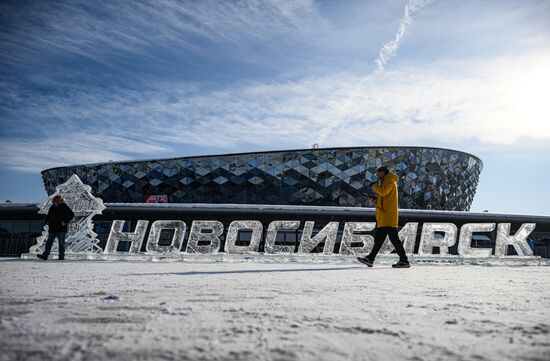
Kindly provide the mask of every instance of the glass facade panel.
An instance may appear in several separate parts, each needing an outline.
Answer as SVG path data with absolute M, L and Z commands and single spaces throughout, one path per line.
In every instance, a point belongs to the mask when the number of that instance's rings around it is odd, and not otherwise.
M 45 187 L 48 194 L 53 194 L 56 186 L 67 181 L 74 171 L 85 184 L 91 185 L 93 193 L 105 202 L 142 203 L 150 195 L 166 195 L 170 203 L 216 203 L 306 205 L 369 207 L 375 206 L 365 193 L 371 193 L 369 183 L 373 180 L 376 169 L 382 165 L 386 165 L 399 176 L 399 207 L 409 209 L 448 210 L 468 211 L 471 206 L 482 167 L 481 159 L 467 153 L 446 149 L 422 147 L 356 147 L 350 148 L 315 149 L 221 155 L 84 165 L 48 169 L 42 172 Z

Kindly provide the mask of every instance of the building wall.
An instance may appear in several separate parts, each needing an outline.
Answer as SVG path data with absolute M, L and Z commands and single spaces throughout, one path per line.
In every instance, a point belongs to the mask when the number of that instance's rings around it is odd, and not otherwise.
M 147 220 L 149 233 L 153 222 L 160 220 L 177 220 L 185 222 L 187 228 L 181 250 L 185 251 L 192 223 L 196 220 L 212 220 L 221 222 L 224 230 L 219 237 L 224 251 L 227 233 L 231 223 L 236 220 L 256 220 L 262 224 L 260 252 L 264 252 L 267 234 L 270 222 L 284 220 L 294 220 L 299 222 L 299 229 L 279 231 L 277 235 L 277 244 L 294 245 L 295 252 L 297 250 L 307 221 L 314 222 L 313 234 L 317 234 L 330 222 L 339 222 L 334 252 L 338 254 L 343 235 L 344 223 L 349 222 L 375 222 L 375 212 L 373 208 L 344 207 L 316 207 L 268 205 L 236 205 L 156 204 L 106 204 L 107 208 L 93 219 L 94 231 L 98 236 L 100 248 L 104 249 L 114 220 L 125 220 L 123 232 L 134 231 L 138 220 Z M 464 224 L 479 223 L 510 223 L 510 234 L 516 234 L 524 223 L 535 223 L 536 227 L 528 237 L 534 240 L 534 254 L 546 258 L 550 258 L 550 217 L 544 216 L 439 211 L 401 210 L 399 224 L 400 231 L 407 223 L 418 223 L 415 242 L 414 253 L 418 253 L 424 223 L 453 223 L 459 231 Z M 18 256 L 29 251 L 30 247 L 36 244 L 36 239 L 41 233 L 46 215 L 37 213 L 39 209 L 36 204 L 0 204 L 0 256 Z M 494 251 L 497 232 L 495 230 L 488 232 L 476 232 L 473 237 L 473 247 L 490 248 Z M 245 230 L 237 233 L 237 245 L 248 246 L 251 234 Z M 166 245 L 171 244 L 174 234 L 170 232 L 161 232 L 160 239 Z M 456 232 L 454 245 L 450 247 L 450 255 L 458 255 L 459 232 Z M 118 251 L 129 252 L 129 242 L 123 242 L 118 247 Z M 141 252 L 146 252 L 147 235 L 142 244 Z M 314 253 L 323 253 L 322 243 L 315 249 Z M 509 255 L 517 255 L 513 247 L 508 246 Z M 364 233 L 373 236 L 375 229 Z
M 469 210 L 472 203 L 482 166 L 481 159 L 467 153 L 446 149 L 415 147 L 359 147 L 353 148 L 314 149 L 204 156 L 194 157 L 70 166 L 44 170 L 42 174 L 46 190 L 50 194 L 55 191 L 55 186 L 64 182 L 75 172 L 84 183 L 90 185 L 94 194 L 107 202 L 142 203 L 148 195 L 167 195 L 170 203 L 213 203 L 360 206 L 372 207 L 372 202 L 363 194 L 372 192 L 368 184 L 375 179 L 375 170 L 382 165 L 386 165 L 401 178 L 398 183 L 400 208 L 446 210 Z

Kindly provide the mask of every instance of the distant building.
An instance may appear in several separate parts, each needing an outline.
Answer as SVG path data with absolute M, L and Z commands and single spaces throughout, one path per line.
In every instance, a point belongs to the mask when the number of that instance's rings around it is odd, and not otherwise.
M 294 150 L 200 156 L 66 166 L 44 170 L 42 174 L 46 191 L 50 194 L 54 192 L 57 185 L 65 182 L 73 173 L 78 175 L 84 183 L 90 185 L 94 194 L 106 202 L 139 203 L 150 201 L 152 196 L 158 196 L 170 203 L 250 204 L 306 205 L 364 207 L 373 206 L 364 193 L 370 192 L 369 182 L 374 179 L 375 170 L 382 165 L 386 165 L 400 177 L 399 186 L 400 208 L 467 211 L 471 207 L 483 162 L 474 155 L 454 150 L 424 147 L 352 147 L 348 148 L 321 148 Z

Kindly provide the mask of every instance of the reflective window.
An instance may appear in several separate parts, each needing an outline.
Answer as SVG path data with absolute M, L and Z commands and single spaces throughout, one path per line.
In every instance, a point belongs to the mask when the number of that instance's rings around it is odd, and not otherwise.
M 55 186 L 67 180 L 74 170 L 80 175 L 83 182 L 91 186 L 94 194 L 102 198 L 104 202 L 143 203 L 148 195 L 166 194 L 171 203 L 215 203 L 350 206 L 373 207 L 372 202 L 363 194 L 370 191 L 369 184 L 375 177 L 376 169 L 384 163 L 399 176 L 399 206 L 403 209 L 468 210 L 473 200 L 482 166 L 481 160 L 466 153 L 444 149 L 404 147 L 370 147 L 284 151 L 253 154 L 240 154 L 203 157 L 102 164 L 95 166 L 74 166 L 44 171 L 44 182 L 49 193 L 55 192 Z

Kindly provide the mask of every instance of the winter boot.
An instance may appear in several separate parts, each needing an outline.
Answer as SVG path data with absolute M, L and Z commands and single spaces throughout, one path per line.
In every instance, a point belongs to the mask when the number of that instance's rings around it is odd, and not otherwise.
M 395 264 L 392 265 L 393 268 L 408 268 L 410 267 L 410 263 L 407 261 L 400 261 Z
M 368 266 L 369 267 L 373 267 L 373 261 L 371 260 L 366 256 L 364 257 L 357 257 L 357 260 L 362 263 Z

